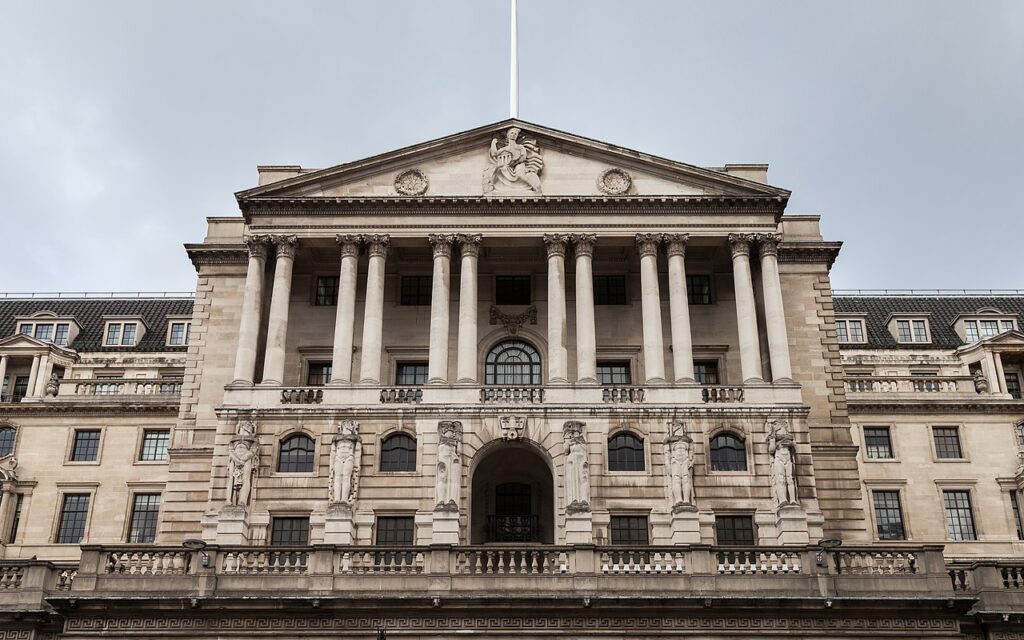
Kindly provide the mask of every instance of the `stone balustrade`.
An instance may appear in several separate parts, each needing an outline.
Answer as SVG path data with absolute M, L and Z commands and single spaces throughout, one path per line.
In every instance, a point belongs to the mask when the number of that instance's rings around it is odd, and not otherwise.
M 77 567 L 37 560 L 0 560 L 0 609 L 10 609 L 25 611 L 41 610 L 45 609 L 44 599 L 50 595 L 61 594 L 71 590 L 77 575 Z
M 423 392 L 422 388 L 405 386 L 406 387 L 388 387 L 380 389 L 380 403 L 385 404 L 399 404 L 420 403 L 423 399 Z
M 101 399 L 106 399 L 110 396 L 157 397 L 154 399 L 172 399 L 176 402 L 182 391 L 182 381 L 175 379 L 163 379 L 148 378 L 144 379 L 67 379 L 61 380 L 56 399 L 61 400 L 77 400 L 95 397 Z
M 642 387 L 628 386 L 610 386 L 606 387 L 602 387 L 602 400 L 607 403 L 640 403 L 644 402 L 645 394 L 645 389 Z
M 704 403 L 737 403 L 744 402 L 744 388 L 741 386 L 707 386 L 702 388 L 702 398 Z
M 907 394 L 946 394 L 977 395 L 973 378 L 969 376 L 859 376 L 846 378 L 846 391 L 851 394 L 888 394 L 892 393 Z
M 537 386 L 525 386 L 521 387 L 507 386 L 495 386 L 493 387 L 482 387 L 480 390 L 480 401 L 486 403 L 529 404 L 538 404 L 544 402 L 544 388 Z

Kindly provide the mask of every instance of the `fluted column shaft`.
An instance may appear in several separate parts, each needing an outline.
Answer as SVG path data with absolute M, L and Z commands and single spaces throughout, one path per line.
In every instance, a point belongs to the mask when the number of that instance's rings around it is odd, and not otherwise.
M 567 332 L 567 320 L 565 286 L 565 253 L 568 237 L 563 234 L 545 234 L 543 238 L 547 249 L 548 267 L 548 383 L 564 383 L 568 381 L 566 336 Z
M 692 382 L 695 376 L 694 369 L 691 326 L 690 321 L 685 266 L 685 251 L 689 237 L 688 234 L 669 234 L 665 236 L 668 263 L 670 315 L 674 377 L 676 382 Z
M 597 383 L 596 354 L 596 331 L 594 305 L 592 257 L 596 239 L 596 234 L 574 234 L 572 238 L 575 252 L 575 291 L 576 331 L 577 381 L 583 383 Z
M 792 381 L 792 373 L 787 332 L 777 254 L 778 247 L 781 237 L 777 234 L 760 234 L 758 238 L 761 263 L 761 275 L 764 300 L 766 330 L 768 342 L 772 381 Z
M 645 377 L 647 383 L 665 382 L 664 348 L 657 257 L 661 236 L 657 234 L 636 234 L 636 242 L 640 254 L 642 315 L 643 319 L 643 346 Z
M 331 384 L 347 384 L 351 382 L 354 336 L 354 328 L 358 265 L 359 237 L 354 235 L 337 235 L 336 240 L 340 248 L 341 258 L 332 362 Z
M 367 274 L 366 295 L 364 309 L 360 381 L 369 384 L 380 384 L 381 380 L 380 376 L 382 351 L 384 290 L 385 280 L 385 262 L 391 237 L 385 233 L 364 236 L 369 256 Z
M 271 385 L 281 385 L 283 381 L 292 277 L 294 260 L 298 239 L 293 235 L 272 236 L 277 255 L 268 322 L 268 328 L 262 384 Z
M 753 236 L 749 234 L 729 234 L 728 239 L 731 247 L 732 257 L 741 366 L 741 374 L 744 382 L 762 382 L 762 368 L 759 345 L 755 303 L 749 257 Z
M 428 361 L 428 383 L 448 383 L 448 377 L 450 310 L 450 260 L 454 236 L 446 234 L 430 234 L 428 237 L 433 249 L 433 268 L 431 302 Z
M 457 363 L 457 381 L 463 383 L 476 383 L 478 374 L 478 350 L 477 345 L 478 323 L 478 257 L 482 236 L 478 234 L 462 234 L 457 237 L 461 248 L 461 261 L 458 328 Z
M 265 270 L 268 237 L 264 236 L 250 236 L 245 239 L 249 252 L 249 258 L 242 303 L 234 372 L 234 384 L 253 384 L 255 375 L 256 356 L 263 298 L 262 295 Z

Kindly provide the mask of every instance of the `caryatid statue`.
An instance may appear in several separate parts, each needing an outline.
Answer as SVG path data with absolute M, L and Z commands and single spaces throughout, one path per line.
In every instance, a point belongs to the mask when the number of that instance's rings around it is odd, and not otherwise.
M 243 419 L 238 424 L 235 436 L 231 438 L 228 449 L 230 490 L 229 499 L 229 505 L 247 506 L 251 498 L 253 486 L 259 469 L 259 442 L 256 434 L 256 425 L 251 419 Z
M 449 511 L 458 512 L 461 477 L 461 447 L 463 430 L 461 421 L 440 421 L 438 425 L 439 438 L 436 471 L 435 485 L 436 501 L 435 511 Z
M 685 431 L 685 425 L 678 421 L 671 421 L 669 425 L 669 436 L 666 442 L 666 450 L 667 458 L 665 466 L 673 512 L 683 511 L 693 507 L 694 503 L 693 476 L 694 458 L 692 438 Z
M 773 498 L 777 508 L 785 506 L 799 504 L 795 480 L 795 440 L 789 428 L 789 422 L 784 418 L 775 418 L 768 421 L 768 434 L 767 438 L 768 452 L 771 457 L 770 478 Z
M 521 130 L 513 126 L 506 133 L 504 144 L 499 147 L 499 138 L 492 138 L 489 154 L 489 163 L 483 174 L 483 193 L 488 194 L 494 191 L 498 184 L 514 189 L 519 182 L 535 193 L 541 194 L 541 187 L 539 174 L 543 168 L 543 162 L 540 150 L 535 140 L 525 137 L 520 138 Z
M 353 505 L 357 496 L 361 454 L 361 442 L 358 432 L 358 421 L 347 419 L 340 423 L 337 434 L 333 436 L 332 441 L 330 463 L 330 475 L 329 504 L 342 504 Z
M 563 427 L 563 439 L 566 513 L 570 514 L 590 512 L 590 490 L 587 445 L 585 434 L 585 423 L 580 421 L 566 421 Z

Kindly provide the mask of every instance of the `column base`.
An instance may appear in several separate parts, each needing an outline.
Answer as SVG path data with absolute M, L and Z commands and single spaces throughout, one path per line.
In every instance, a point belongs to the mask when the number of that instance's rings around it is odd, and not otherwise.
M 437 378 L 432 378 L 427 381 L 427 385 L 445 385 L 449 384 L 447 379 Z
M 254 382 L 252 380 L 240 379 L 236 379 L 231 382 L 228 386 L 238 386 L 249 387 L 254 386 Z
M 456 382 L 456 384 L 474 385 L 478 384 L 477 380 L 470 378 L 459 378 Z
M 677 378 L 675 381 L 676 384 L 696 384 L 696 380 L 693 378 L 685 377 L 683 378 Z
M 353 383 L 349 380 L 345 380 L 341 379 L 335 380 L 333 379 L 324 386 L 331 387 L 340 387 L 349 386 Z
M 771 380 L 773 385 L 790 385 L 795 384 L 795 380 L 789 377 L 784 377 L 780 378 Z
M 765 384 L 764 379 L 759 377 L 753 377 L 744 380 L 743 383 L 744 385 L 759 384 Z
M 352 545 L 354 540 L 353 529 L 353 515 L 351 505 L 344 503 L 335 503 L 328 506 L 325 519 L 324 538 L 324 544 L 331 544 Z
M 281 381 L 273 380 L 264 380 L 259 383 L 259 386 L 283 386 L 283 383 Z
M 360 379 L 359 384 L 364 385 L 380 386 L 380 381 L 375 379 L 364 378 L 366 379 Z
M 584 378 L 577 380 L 575 384 L 580 385 L 587 386 L 591 386 L 598 385 L 599 381 L 595 378 L 590 377 Z
M 644 385 L 654 386 L 655 385 L 663 385 L 667 384 L 667 380 L 662 377 L 656 377 L 652 378 L 649 378 L 644 381 Z

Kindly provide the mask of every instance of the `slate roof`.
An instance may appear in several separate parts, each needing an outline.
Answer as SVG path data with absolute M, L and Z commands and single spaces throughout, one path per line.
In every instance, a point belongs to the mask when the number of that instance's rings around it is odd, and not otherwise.
M 125 352 L 184 352 L 188 347 L 166 347 L 168 325 L 166 316 L 191 316 L 193 305 L 192 298 L 171 298 L 149 299 L 141 298 L 119 299 L 99 299 L 0 299 L 0 337 L 7 337 L 15 334 L 17 327 L 16 319 L 30 316 L 41 311 L 48 311 L 60 316 L 71 316 L 81 325 L 81 332 L 69 347 L 79 352 L 98 351 Z M 145 336 L 133 347 L 103 348 L 102 343 L 105 316 L 139 316 L 146 326 Z
M 920 349 L 925 348 L 954 349 L 965 344 L 955 332 L 953 324 L 958 315 L 975 313 L 982 309 L 995 309 L 1017 317 L 1018 328 L 1024 328 L 1024 296 L 991 297 L 975 296 L 848 296 L 838 295 L 833 298 L 835 314 L 852 313 L 866 314 L 867 344 L 840 344 L 841 349 Z M 927 314 L 932 338 L 931 344 L 916 343 L 909 344 L 897 342 L 888 331 L 886 324 L 892 313 Z

